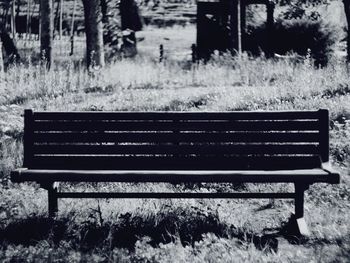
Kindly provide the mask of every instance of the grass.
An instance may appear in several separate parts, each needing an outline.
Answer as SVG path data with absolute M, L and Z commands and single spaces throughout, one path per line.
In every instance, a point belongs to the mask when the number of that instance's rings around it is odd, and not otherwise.
M 350 154 L 350 108 L 349 75 L 344 64 L 335 60 L 326 68 L 318 69 L 312 68 L 312 61 L 306 60 L 299 65 L 288 61 L 273 61 L 245 56 L 239 59 L 228 56 L 216 57 L 208 64 L 192 65 L 185 60 L 168 59 L 160 64 L 156 62 L 156 57 L 150 58 L 146 47 L 152 40 L 144 44 L 143 54 L 133 60 L 121 60 L 101 70 L 88 74 L 80 64 L 62 60 L 48 73 L 31 62 L 14 67 L 1 76 L 0 95 L 0 262 L 68 262 L 223 262 L 348 262 L 350 255 L 349 207 L 350 195 L 349 162 Z M 10 171 L 22 164 L 23 111 L 26 107 L 36 110 L 75 111 L 79 110 L 134 111 L 158 111 L 163 110 L 188 111 L 261 110 L 297 110 L 329 108 L 331 118 L 331 159 L 341 174 L 341 185 L 315 184 L 306 193 L 306 219 L 313 236 L 307 240 L 300 240 L 286 233 L 288 219 L 294 206 L 292 201 L 244 200 L 59 200 L 59 216 L 53 220 L 47 218 L 47 192 L 35 184 L 13 184 L 8 180 Z M 66 190 L 73 189 L 110 191 L 261 191 L 270 189 L 291 190 L 291 185 L 259 185 L 249 184 L 233 187 L 227 184 L 170 185 L 166 184 L 102 184 L 65 184 L 61 186 Z

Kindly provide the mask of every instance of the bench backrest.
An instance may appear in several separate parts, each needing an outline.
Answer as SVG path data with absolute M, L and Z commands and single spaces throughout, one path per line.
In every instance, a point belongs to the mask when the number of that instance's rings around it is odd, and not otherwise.
M 43 169 L 177 169 L 197 169 L 204 170 L 219 169 L 223 170 L 232 169 L 282 169 L 319 167 L 321 162 L 328 162 L 329 148 L 329 123 L 327 110 L 311 111 L 267 112 L 34 112 L 26 109 L 25 114 L 24 141 L 24 167 Z

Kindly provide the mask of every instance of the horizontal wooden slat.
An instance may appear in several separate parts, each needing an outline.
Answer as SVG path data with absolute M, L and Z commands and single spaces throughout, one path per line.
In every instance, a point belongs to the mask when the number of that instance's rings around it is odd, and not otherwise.
M 171 120 L 176 119 L 180 120 L 183 119 L 188 120 L 192 119 L 196 120 L 205 119 L 205 120 L 209 119 L 224 120 L 229 119 L 236 120 L 240 119 L 245 120 L 250 120 L 252 119 L 257 120 L 290 119 L 318 119 L 318 111 L 279 111 L 273 112 L 251 111 L 242 111 L 240 112 L 34 112 L 34 119 L 37 120 L 117 120 L 115 119 L 124 120 Z
M 63 167 L 66 169 L 139 169 L 152 169 L 167 170 L 171 169 L 180 170 L 194 169 L 211 170 L 222 169 L 220 170 L 235 169 L 265 169 L 269 170 L 274 169 L 294 169 L 320 167 L 321 164 L 319 156 L 246 156 L 242 155 L 233 157 L 221 156 L 196 156 L 198 157 L 190 156 L 181 157 L 167 156 L 156 156 L 153 155 L 149 156 L 96 156 L 34 156 L 30 168 L 62 169 Z
M 151 143 L 182 142 L 250 142 L 319 142 L 319 133 L 315 132 L 268 132 L 241 132 L 219 133 L 209 133 L 183 132 L 175 133 L 169 132 L 165 133 L 137 132 L 133 133 L 125 132 L 123 133 L 35 133 L 34 138 L 35 142 L 48 143 L 53 142 L 62 143 L 66 142 L 87 143 L 112 142 L 147 142 Z
M 34 122 L 34 131 L 112 131 L 319 131 L 319 121 L 235 121 L 231 122 L 225 121 L 207 122 L 209 121 L 195 122 L 151 122 L 147 121 L 143 122 L 123 121 L 112 121 L 108 122 Z
M 244 145 L 240 144 L 218 145 L 197 145 L 149 145 L 139 144 L 137 145 L 35 145 L 33 151 L 34 154 L 108 154 L 210 154 L 214 155 L 227 154 L 267 154 L 271 155 L 278 154 L 315 154 L 319 153 L 319 149 L 318 145 L 306 144 L 299 145 L 295 144 L 282 144 L 278 145 L 266 144 L 248 144 Z

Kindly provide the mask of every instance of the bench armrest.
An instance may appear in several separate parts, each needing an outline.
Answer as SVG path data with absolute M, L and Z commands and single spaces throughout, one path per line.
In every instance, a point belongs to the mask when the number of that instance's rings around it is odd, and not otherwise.
M 323 169 L 330 173 L 338 173 L 332 166 L 330 163 L 331 162 L 323 162 L 321 165 L 322 169 Z
M 17 183 L 23 182 L 25 180 L 22 180 L 22 175 L 21 177 L 22 172 L 28 170 L 28 168 L 19 168 L 13 171 L 11 171 L 11 173 L 10 177 L 12 182 Z

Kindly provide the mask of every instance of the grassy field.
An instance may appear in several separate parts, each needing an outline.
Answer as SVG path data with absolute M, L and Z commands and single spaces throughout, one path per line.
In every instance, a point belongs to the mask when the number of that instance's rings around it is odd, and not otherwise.
M 24 65 L 14 67 L 0 77 L 0 262 L 130 262 L 342 262 L 350 262 L 350 178 L 349 169 L 350 147 L 350 76 L 344 64 L 335 58 L 326 68 L 315 69 L 310 58 L 299 64 L 287 60 L 269 61 L 263 58 L 252 59 L 244 55 L 240 60 L 230 56 L 216 57 L 208 64 L 191 65 L 185 55 L 181 60 L 169 57 L 162 64 L 157 63 L 157 41 L 149 38 L 151 31 L 139 47 L 141 55 L 136 59 L 119 61 L 102 70 L 88 74 L 81 64 L 61 60 L 50 73 L 29 62 Z M 47 218 L 47 193 L 36 184 L 12 184 L 9 180 L 9 172 L 22 164 L 23 111 L 26 107 L 36 110 L 75 111 L 79 110 L 108 111 L 213 111 L 253 110 L 300 110 L 329 108 L 331 117 L 331 158 L 335 168 L 341 172 L 341 185 L 315 184 L 306 193 L 306 220 L 312 233 L 311 239 L 301 240 L 287 234 L 285 226 L 294 208 L 293 201 L 245 200 L 76 200 L 59 200 L 59 215 L 53 221 Z M 292 185 L 261 185 L 197 184 L 193 185 L 147 184 L 63 184 L 62 189 L 131 191 L 261 191 L 270 189 L 291 190 Z M 193 41 L 189 32 L 179 46 L 187 47 Z M 174 36 L 170 29 L 158 32 L 165 40 Z M 182 48 L 170 46 L 175 51 Z

